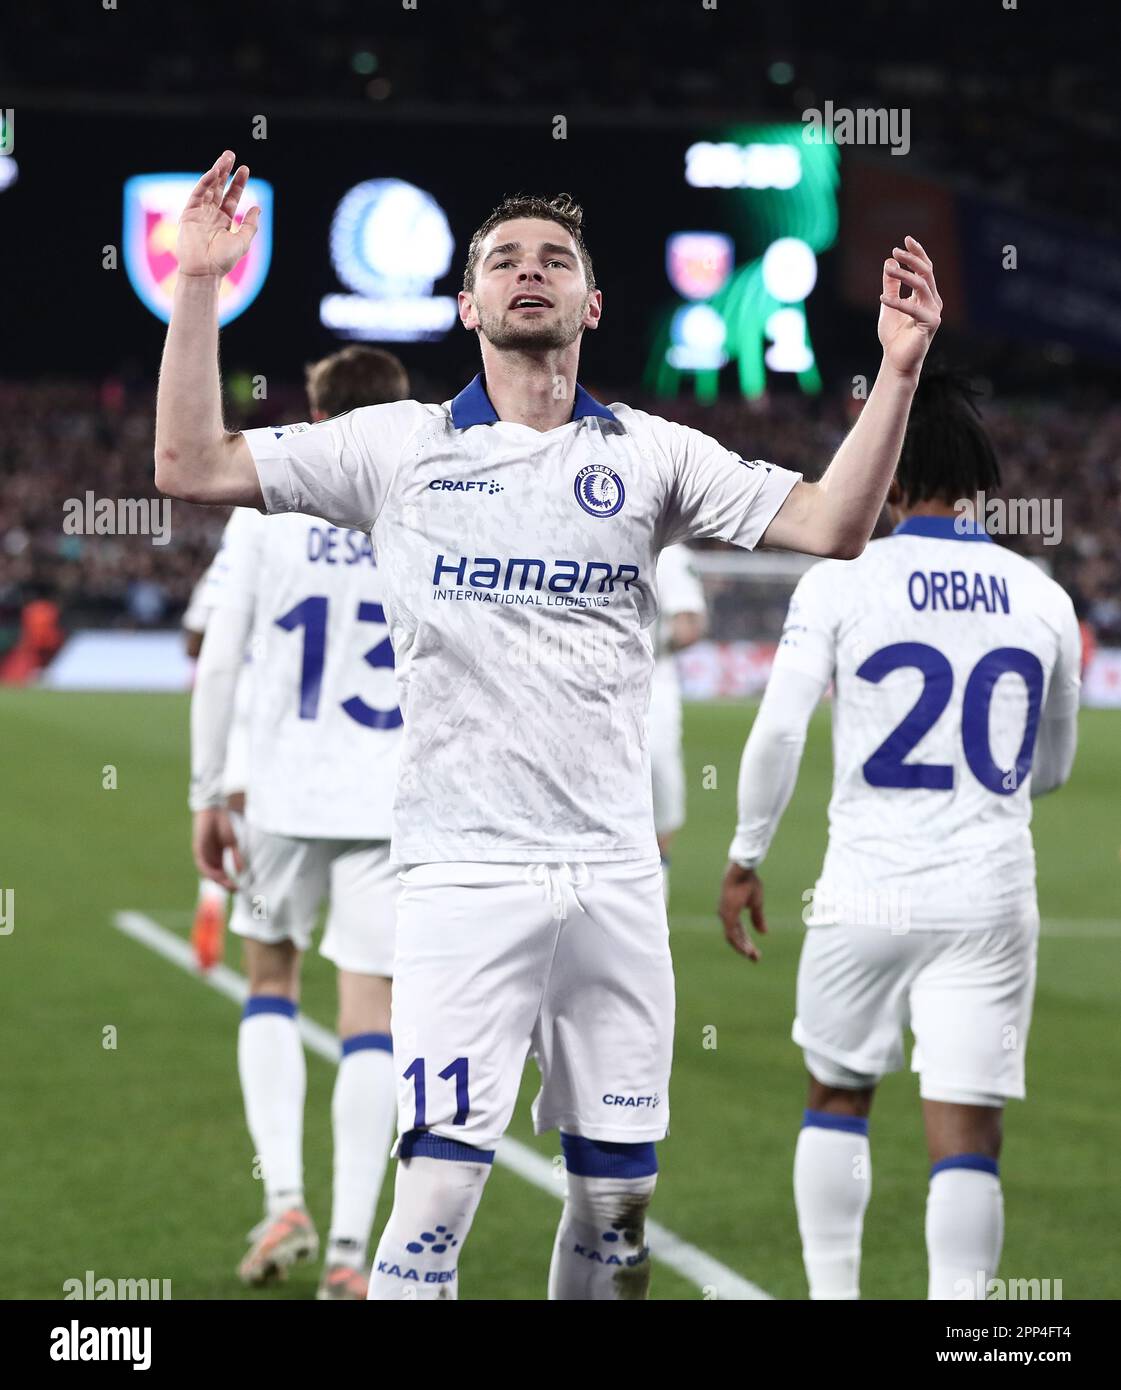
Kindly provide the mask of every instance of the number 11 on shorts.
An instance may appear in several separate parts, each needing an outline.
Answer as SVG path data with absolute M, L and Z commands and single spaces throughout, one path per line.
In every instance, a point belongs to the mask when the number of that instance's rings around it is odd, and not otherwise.
M 440 1079 L 449 1081 L 455 1079 L 457 1108 L 452 1123 L 456 1125 L 466 1124 L 469 1112 L 469 1081 L 468 1058 L 458 1057 L 437 1074 Z M 415 1112 L 414 1129 L 426 1128 L 426 1063 L 424 1058 L 417 1057 L 403 1073 L 404 1078 L 413 1080 L 415 1095 Z

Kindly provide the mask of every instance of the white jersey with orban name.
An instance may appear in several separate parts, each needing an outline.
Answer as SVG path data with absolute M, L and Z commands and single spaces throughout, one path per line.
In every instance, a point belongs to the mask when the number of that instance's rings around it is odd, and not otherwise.
M 1068 594 L 1031 562 L 977 534 L 958 536 L 949 517 L 942 526 L 922 518 L 869 545 L 859 560 L 817 564 L 802 578 L 792 601 L 775 664 L 834 681 L 833 724 L 834 785 L 829 808 L 829 843 L 806 921 L 951 930 L 1016 924 L 1035 911 L 1035 864 L 1031 830 L 1031 762 L 1039 720 L 1078 708 L 1081 640 Z
M 247 812 L 254 824 L 269 832 L 296 837 L 374 840 L 389 839 L 402 724 L 394 680 L 393 657 L 378 570 L 370 536 L 311 517 L 293 515 L 270 518 L 241 507 L 233 512 L 209 574 L 204 599 L 209 606 L 237 608 L 252 614 L 250 645 L 252 668 L 247 797 Z

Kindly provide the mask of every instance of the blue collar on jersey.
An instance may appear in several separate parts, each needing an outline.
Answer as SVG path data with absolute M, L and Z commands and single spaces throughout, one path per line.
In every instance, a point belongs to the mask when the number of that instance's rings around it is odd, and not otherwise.
M 451 402 L 452 424 L 457 429 L 465 429 L 478 424 L 492 424 L 500 421 L 487 393 L 480 373 Z M 618 423 L 617 418 L 610 409 L 597 401 L 577 382 L 571 419 L 576 420 L 586 416 L 599 416 Z
M 982 527 L 961 517 L 937 516 L 912 516 L 894 528 L 892 535 L 912 535 L 930 538 L 947 539 L 971 542 L 987 542 L 992 543 L 992 539 Z

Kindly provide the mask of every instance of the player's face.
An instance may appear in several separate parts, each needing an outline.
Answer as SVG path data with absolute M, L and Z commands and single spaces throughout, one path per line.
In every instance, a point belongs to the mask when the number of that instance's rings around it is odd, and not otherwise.
M 460 317 L 466 328 L 476 328 L 498 349 L 531 350 L 564 349 L 574 342 L 585 327 L 595 328 L 602 308 L 599 291 L 588 291 L 583 264 L 571 235 L 559 224 L 546 220 L 526 218 L 498 224 L 484 241 L 476 270 L 474 293 L 460 293 Z

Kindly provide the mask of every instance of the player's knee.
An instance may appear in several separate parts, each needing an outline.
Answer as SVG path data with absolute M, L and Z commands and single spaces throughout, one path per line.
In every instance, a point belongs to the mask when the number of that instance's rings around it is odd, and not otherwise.
M 657 1170 L 656 1146 L 653 1142 L 623 1143 L 590 1139 L 578 1135 L 561 1134 L 561 1144 L 569 1179 L 568 1199 L 571 1204 L 612 1222 L 641 1226 L 656 1184 Z
M 365 1034 L 388 1033 L 390 1029 L 391 999 L 391 981 L 386 977 L 361 974 L 340 969 L 338 975 L 338 1032 L 342 1040 Z
M 456 1169 L 463 1165 L 477 1171 L 477 1176 L 485 1180 L 493 1166 L 494 1150 L 488 1150 L 424 1130 L 415 1129 L 405 1133 L 401 1138 L 398 1150 L 399 1167 L 405 1171 L 414 1166 L 438 1181 L 444 1179 L 453 1184 L 462 1180 L 456 1176 Z
M 924 1112 L 929 1154 L 932 1163 L 941 1163 L 964 1156 L 979 1155 L 994 1161 L 1000 1158 L 1003 1133 L 1003 1108 L 999 1105 L 965 1104 L 924 1100 Z
M 300 952 L 292 941 L 269 943 L 246 939 L 244 947 L 244 960 L 251 994 L 275 995 L 295 1000 L 298 994 Z
M 869 1117 L 875 1092 L 875 1086 L 855 1087 L 843 1087 L 820 1082 L 811 1072 L 809 1079 L 807 1110 L 820 1114 L 865 1119 Z
M 645 1220 L 656 1182 L 658 1168 L 654 1143 L 623 1144 L 587 1139 L 581 1136 L 562 1134 L 561 1139 L 567 1170 L 567 1187 L 562 1228 L 573 1239 L 572 1252 L 606 1265 L 617 1265 L 633 1282 L 631 1296 L 644 1297 L 649 1278 L 649 1254 L 645 1234 Z

